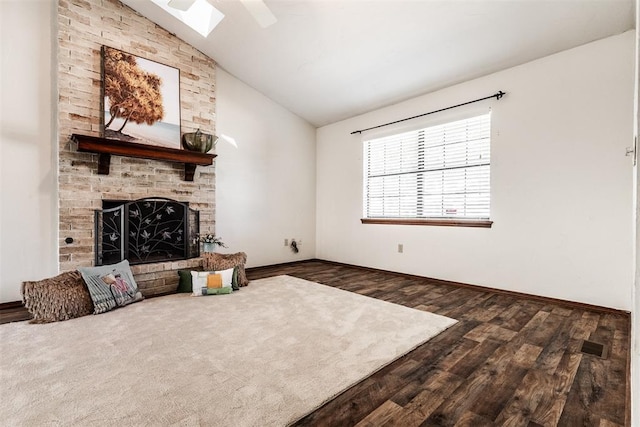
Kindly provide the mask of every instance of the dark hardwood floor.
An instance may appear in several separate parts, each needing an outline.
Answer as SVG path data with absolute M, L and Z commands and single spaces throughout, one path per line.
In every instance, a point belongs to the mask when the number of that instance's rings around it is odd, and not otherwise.
M 18 303 L 12 303 L 8 303 L 0 304 L 0 324 L 29 320 L 32 318 L 31 314 L 27 311 L 25 307 Z
M 529 426 L 589 426 L 610 427 L 630 425 L 629 381 L 630 316 L 624 313 L 568 303 L 462 286 L 440 281 L 313 260 L 276 266 L 247 269 L 250 280 L 285 274 L 454 318 L 458 323 L 408 354 L 352 387 L 293 425 L 300 426 Z M 0 323 L 29 318 L 23 307 L 0 311 Z M 605 358 L 582 352 L 584 339 L 605 345 Z
M 316 261 L 308 261 L 293 264 L 250 269 L 247 276 L 252 279 L 286 274 L 453 318 L 459 321 L 456 325 L 346 391 L 295 424 L 301 426 L 591 426 L 609 427 L 629 425 L 629 380 L 630 316 L 624 313 L 516 295 L 486 291 L 423 278 Z M 584 339 L 605 345 L 605 358 L 582 352 Z

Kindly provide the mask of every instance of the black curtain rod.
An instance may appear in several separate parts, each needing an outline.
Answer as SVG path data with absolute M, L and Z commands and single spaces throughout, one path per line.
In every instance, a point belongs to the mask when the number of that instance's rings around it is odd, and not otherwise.
M 410 120 L 432 114 L 463 106 L 496 97 L 496 100 L 500 100 L 506 93 L 500 90 L 500 91 L 490 96 L 485 97 L 452 106 L 422 114 L 410 117 L 387 123 L 372 127 L 351 132 L 352 135 L 378 128 Z

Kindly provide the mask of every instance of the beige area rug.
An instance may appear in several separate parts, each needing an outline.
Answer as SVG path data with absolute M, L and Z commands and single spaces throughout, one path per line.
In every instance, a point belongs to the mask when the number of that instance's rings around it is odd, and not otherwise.
M 152 299 L 107 313 L 52 324 L 34 325 L 25 322 L 0 325 L 0 419 L 5 426 L 51 426 L 88 425 L 111 426 L 282 426 L 299 419 L 339 393 L 454 324 L 455 320 L 288 276 L 280 276 L 252 281 L 250 286 L 230 295 L 195 297 L 183 294 Z

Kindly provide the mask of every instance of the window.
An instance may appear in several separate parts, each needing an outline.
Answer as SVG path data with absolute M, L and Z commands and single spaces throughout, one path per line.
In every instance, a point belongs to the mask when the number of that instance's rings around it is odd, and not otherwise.
M 483 115 L 375 139 L 364 141 L 364 222 L 375 222 L 367 219 L 458 220 L 460 224 L 450 221 L 446 225 L 463 225 L 465 221 L 488 220 L 490 212 L 490 112 Z M 491 221 L 484 221 L 485 226 L 490 226 Z

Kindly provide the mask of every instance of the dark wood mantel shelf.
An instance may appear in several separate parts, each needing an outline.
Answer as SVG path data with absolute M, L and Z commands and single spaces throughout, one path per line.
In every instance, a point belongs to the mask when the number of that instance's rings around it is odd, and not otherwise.
M 185 150 L 140 144 L 112 139 L 75 134 L 72 134 L 70 139 L 78 144 L 78 151 L 85 152 L 95 153 L 99 154 L 98 174 L 109 174 L 111 155 L 115 155 L 138 158 L 169 161 L 179 163 L 184 163 L 185 174 L 184 179 L 192 182 L 197 165 L 207 166 L 212 165 L 216 155 Z

